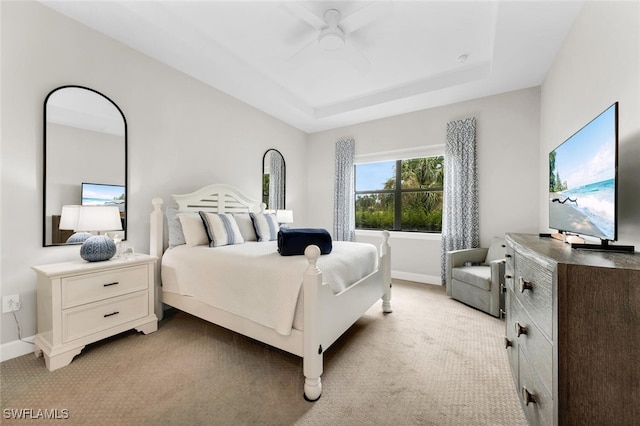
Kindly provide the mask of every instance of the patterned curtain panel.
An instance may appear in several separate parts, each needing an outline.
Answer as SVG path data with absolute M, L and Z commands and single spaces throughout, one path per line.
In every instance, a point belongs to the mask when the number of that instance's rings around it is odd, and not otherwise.
M 337 140 L 335 150 L 335 176 L 334 199 L 334 231 L 333 239 L 341 241 L 355 241 L 355 222 L 354 177 L 354 163 L 355 143 L 354 139 Z
M 443 193 L 444 197 L 442 229 L 442 244 L 441 265 L 442 283 L 446 285 L 446 251 L 479 247 L 479 222 L 476 140 L 476 118 L 469 118 L 464 120 L 447 123 L 447 135 L 445 148 L 444 167 L 445 172 Z
M 269 201 L 269 209 L 285 209 L 284 194 L 285 194 L 284 187 L 284 160 L 278 152 L 272 151 L 270 154 Z

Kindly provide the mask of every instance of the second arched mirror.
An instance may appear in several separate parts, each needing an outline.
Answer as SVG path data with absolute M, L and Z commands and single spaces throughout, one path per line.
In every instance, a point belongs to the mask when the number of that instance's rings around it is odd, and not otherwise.
M 262 188 L 263 200 L 269 210 L 278 210 L 285 209 L 286 187 L 286 166 L 284 158 L 278 150 L 274 149 L 268 149 L 263 156 Z

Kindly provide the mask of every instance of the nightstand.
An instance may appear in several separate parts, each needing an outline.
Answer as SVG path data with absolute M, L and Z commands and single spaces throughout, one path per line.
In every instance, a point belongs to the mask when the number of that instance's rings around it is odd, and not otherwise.
M 88 262 L 81 260 L 31 267 L 37 273 L 37 315 L 38 333 L 35 339 L 35 356 L 44 355 L 46 367 L 51 371 L 68 365 L 75 356 L 79 354 L 86 345 L 133 328 L 145 334 L 151 333 L 157 330 L 157 318 L 155 314 L 154 271 L 157 258 L 149 255 L 137 254 L 129 259 L 113 259 L 101 262 Z

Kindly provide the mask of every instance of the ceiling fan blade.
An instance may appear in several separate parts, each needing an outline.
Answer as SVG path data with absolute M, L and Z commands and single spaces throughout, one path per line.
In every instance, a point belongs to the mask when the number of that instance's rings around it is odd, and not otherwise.
M 295 67 L 298 67 L 312 59 L 323 52 L 319 45 L 317 38 L 315 38 L 307 43 L 293 55 L 287 59 L 288 63 Z
M 307 23 L 314 28 L 318 30 L 322 29 L 326 24 L 322 17 L 318 16 L 306 7 L 300 2 L 296 1 L 283 1 L 281 4 L 290 12 L 295 16 L 301 19 Z
M 371 1 L 358 10 L 341 19 L 340 24 L 345 33 L 350 33 L 372 22 L 382 18 L 390 14 L 393 8 L 391 1 L 382 0 L 380 1 Z
M 356 70 L 362 74 L 366 73 L 370 68 L 371 62 L 366 56 L 353 42 L 347 41 L 344 46 L 339 52 L 345 61 L 351 64 Z

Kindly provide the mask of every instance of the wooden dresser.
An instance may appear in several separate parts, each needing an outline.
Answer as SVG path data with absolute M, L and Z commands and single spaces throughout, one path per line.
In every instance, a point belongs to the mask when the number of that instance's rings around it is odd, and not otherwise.
M 156 258 L 148 255 L 136 254 L 133 258 L 124 260 L 115 258 L 107 261 L 97 262 L 76 261 L 36 266 L 32 268 L 37 274 L 37 311 L 38 333 L 35 339 L 35 352 L 37 356 L 44 355 L 46 367 L 51 371 L 66 366 L 86 345 L 133 328 L 146 334 L 157 331 L 157 319 L 155 312 L 154 273 Z
M 507 315 L 505 345 L 507 349 L 513 378 L 528 422 L 532 425 L 637 425 L 640 420 L 640 255 L 577 250 L 560 241 L 526 234 L 508 234 L 505 272 Z

